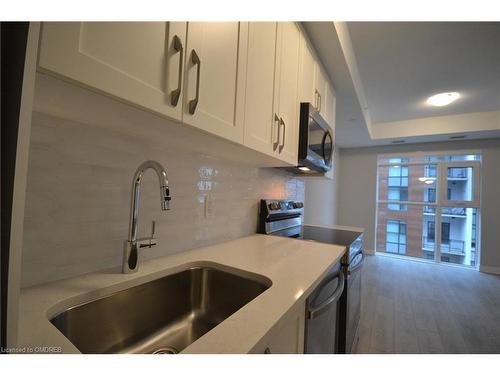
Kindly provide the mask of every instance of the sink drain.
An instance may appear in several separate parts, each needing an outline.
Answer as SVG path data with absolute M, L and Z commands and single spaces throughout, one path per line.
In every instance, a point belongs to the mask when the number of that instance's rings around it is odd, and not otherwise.
M 163 347 L 165 348 L 160 348 L 155 350 L 152 354 L 178 354 L 179 351 L 176 349 L 172 347 Z

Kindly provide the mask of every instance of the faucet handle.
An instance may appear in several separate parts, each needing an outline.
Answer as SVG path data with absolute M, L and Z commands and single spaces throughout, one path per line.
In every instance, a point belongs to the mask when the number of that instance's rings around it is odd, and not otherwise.
M 147 247 L 150 248 L 157 245 L 157 241 L 155 237 L 154 238 L 155 232 L 156 223 L 153 219 L 152 223 L 151 234 L 151 236 L 149 237 L 137 239 L 137 241 L 139 248 L 143 248 Z

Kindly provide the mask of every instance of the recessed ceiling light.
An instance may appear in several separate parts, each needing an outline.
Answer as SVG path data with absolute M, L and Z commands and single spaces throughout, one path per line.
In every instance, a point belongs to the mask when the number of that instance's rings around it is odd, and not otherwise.
M 438 94 L 432 96 L 427 99 L 427 104 L 434 106 L 439 106 L 439 107 L 448 105 L 460 98 L 460 94 L 457 92 L 447 92 Z

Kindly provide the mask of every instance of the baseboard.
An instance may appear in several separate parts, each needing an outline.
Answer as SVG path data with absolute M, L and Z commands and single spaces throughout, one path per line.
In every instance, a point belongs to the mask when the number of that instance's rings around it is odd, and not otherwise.
M 488 273 L 498 275 L 500 275 L 500 267 L 484 266 L 481 265 L 479 269 L 480 272 Z

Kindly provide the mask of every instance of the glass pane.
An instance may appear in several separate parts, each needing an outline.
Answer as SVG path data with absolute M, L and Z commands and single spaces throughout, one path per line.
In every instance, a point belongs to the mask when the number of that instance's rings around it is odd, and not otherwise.
M 477 208 L 467 208 L 453 207 L 451 208 L 443 208 L 441 216 L 442 225 L 441 232 L 442 237 L 441 250 L 441 261 L 451 263 L 469 266 L 477 266 L 478 254 L 476 245 L 477 241 Z
M 406 166 L 398 164 L 393 165 L 379 166 L 378 169 L 378 199 L 381 200 L 420 202 L 436 202 L 437 172 L 437 164 L 432 164 L 410 165 Z M 403 210 L 393 205 L 389 208 L 393 210 Z
M 473 201 L 473 167 L 447 167 L 447 199 L 453 201 Z
M 389 156 L 380 155 L 378 159 L 378 164 L 401 164 L 424 163 L 433 163 L 441 161 L 477 161 L 481 160 L 481 155 L 477 154 L 450 155 L 426 155 L 412 154 L 414 155 Z
M 313 152 L 319 157 L 323 157 L 322 143 L 325 135 L 325 130 L 316 122 L 310 117 L 309 130 L 309 149 Z
M 406 211 L 395 211 L 390 207 L 396 204 L 389 204 L 379 203 L 377 213 L 377 236 L 376 251 L 402 255 L 433 260 L 435 247 L 434 243 L 434 239 L 427 239 L 427 221 L 434 221 L 435 211 L 433 206 L 425 206 L 413 204 L 405 204 Z

